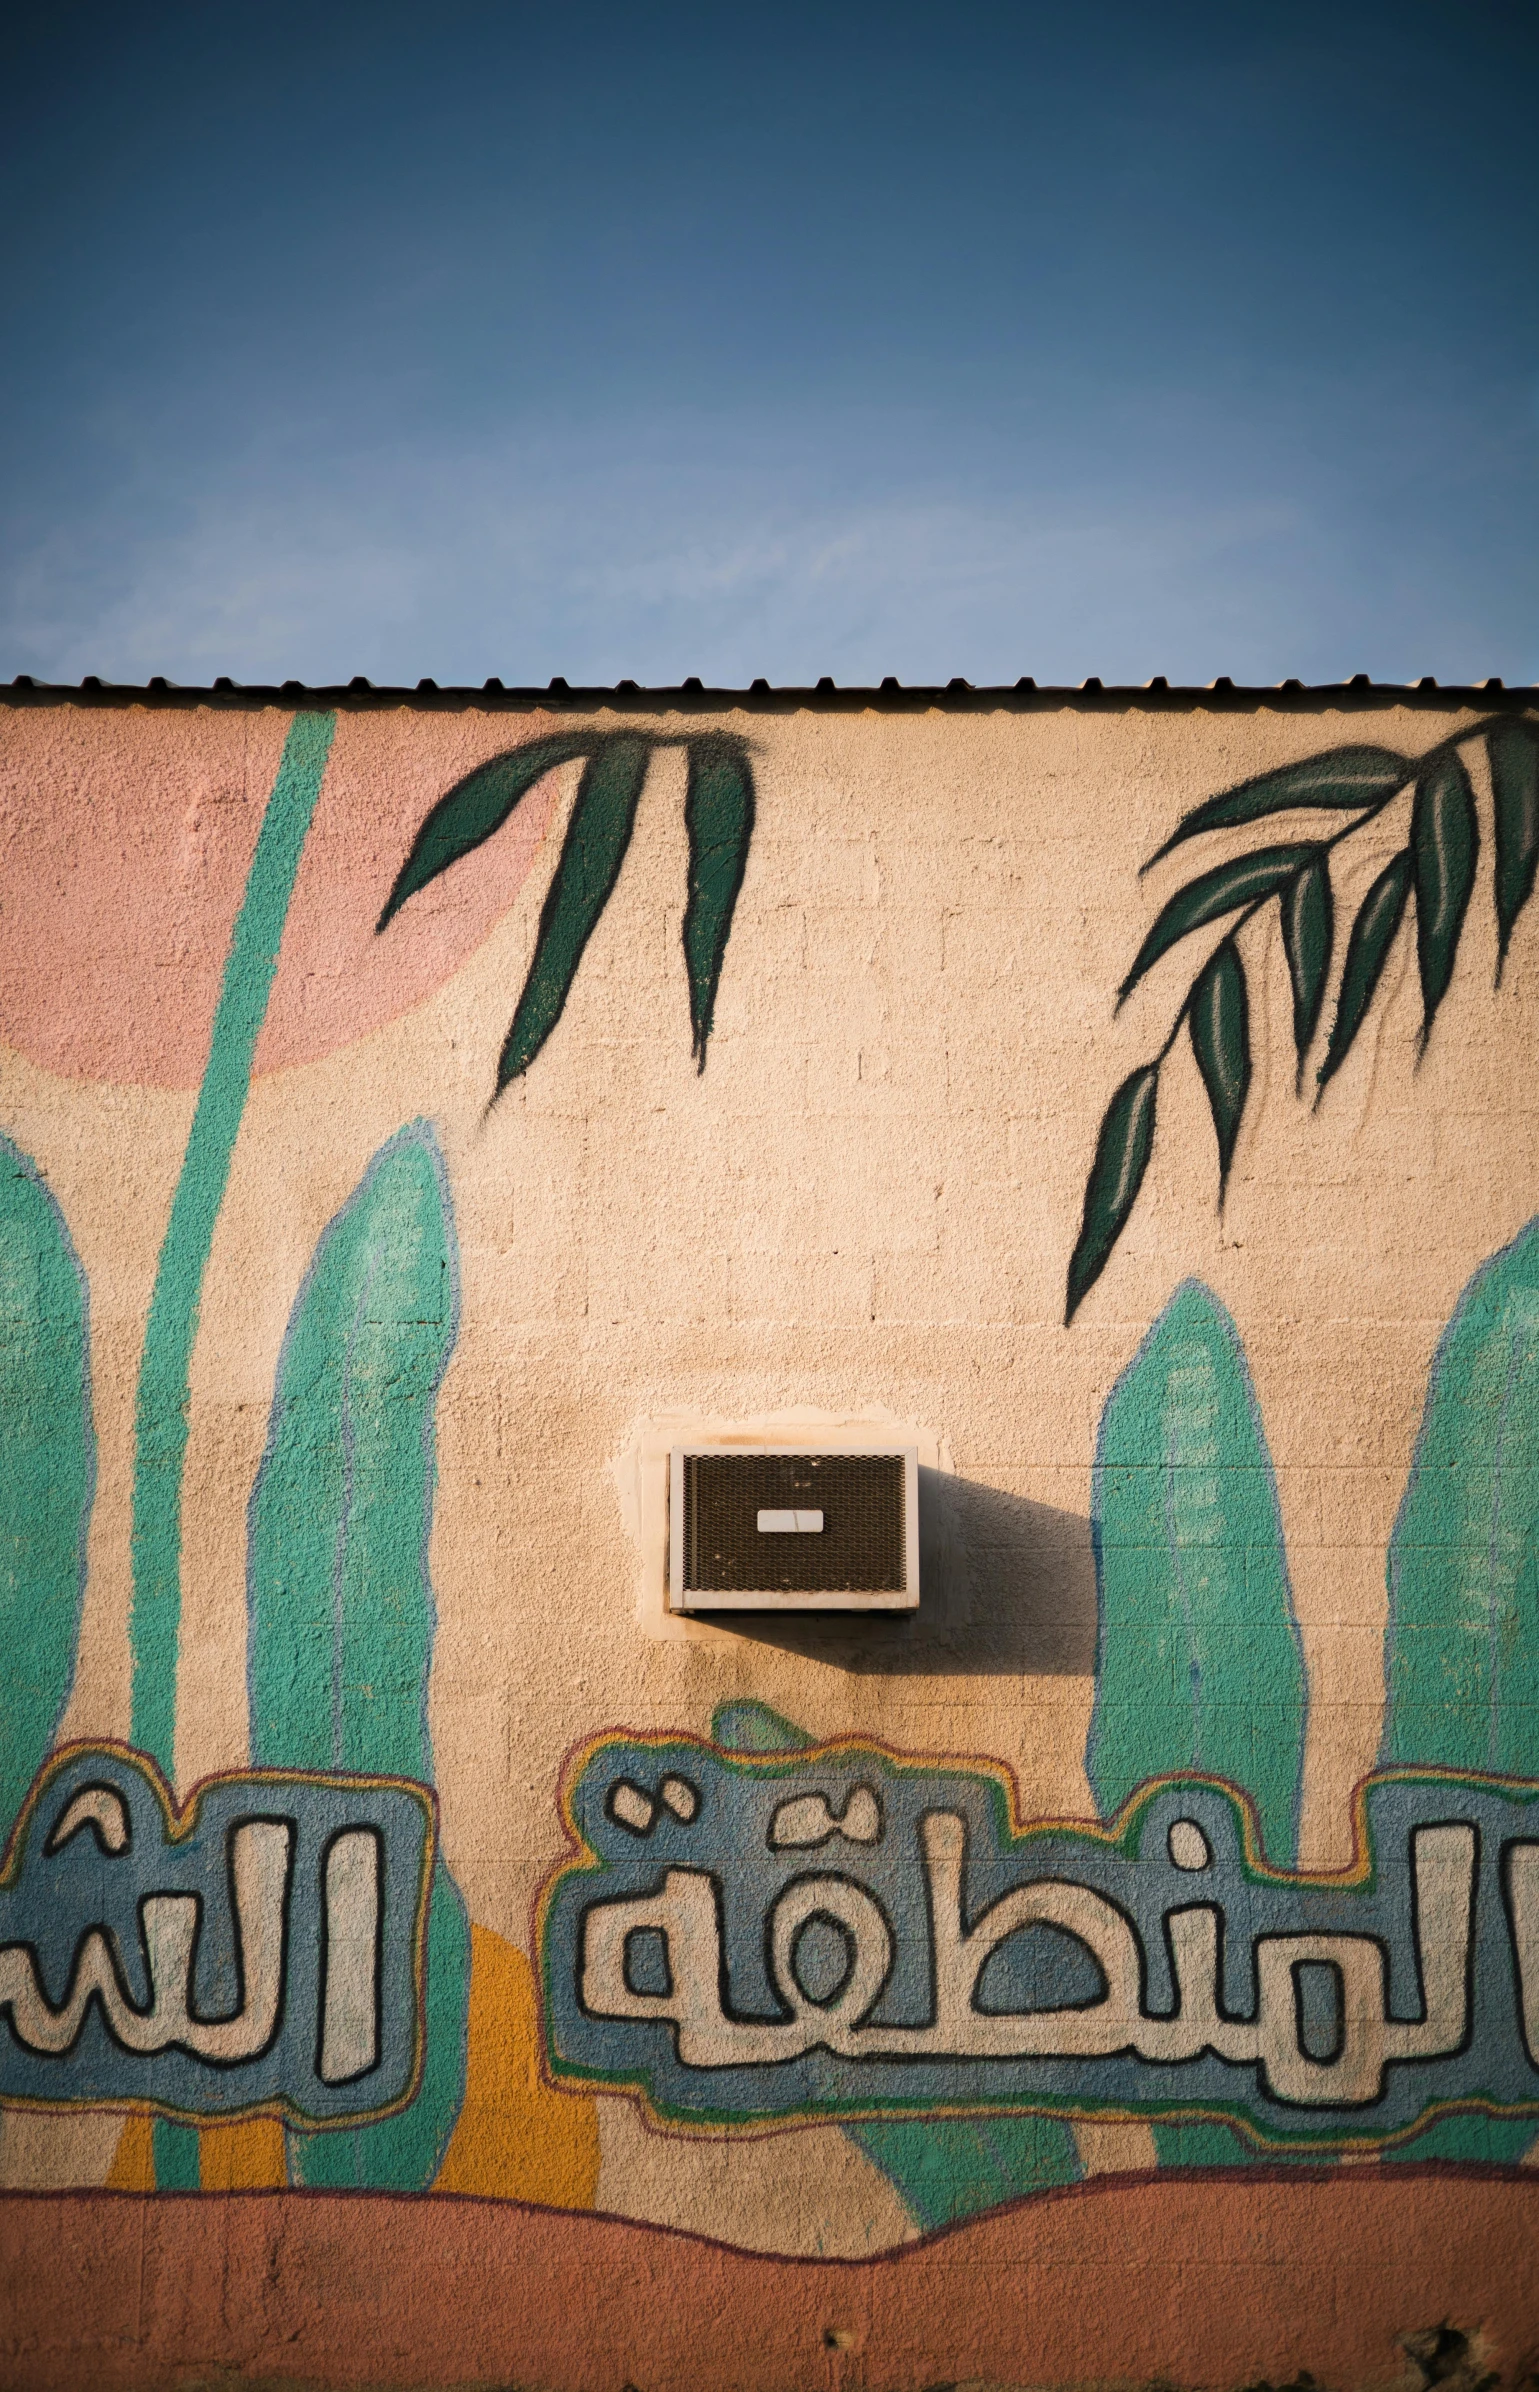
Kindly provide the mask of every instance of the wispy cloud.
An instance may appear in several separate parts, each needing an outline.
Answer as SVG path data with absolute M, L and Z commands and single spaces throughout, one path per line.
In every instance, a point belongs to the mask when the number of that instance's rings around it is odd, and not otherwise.
M 1328 521 L 1325 504 L 1199 487 L 1138 492 L 1124 466 L 1116 483 L 1035 487 L 994 449 L 969 472 L 940 458 L 916 472 L 909 424 L 868 417 L 816 428 L 691 416 L 451 447 L 416 438 L 303 470 L 267 443 L 180 490 L 176 516 L 120 510 L 107 526 L 52 533 L 10 559 L 0 637 L 16 664 L 54 676 L 303 679 L 547 679 L 774 679 L 969 679 L 1192 678 L 1419 672 L 1500 669 L 1478 620 L 1449 640 L 1449 593 L 1406 583 L 1370 599 L 1350 524 Z
M 388 1 L 367 22 L 274 0 L 265 11 L 119 12 L 82 44 L 73 11 L 34 11 L 20 34 L 16 122 L 0 156 L 0 234 L 13 335 L 0 411 L 0 673 L 370 678 L 640 679 L 1103 678 L 1531 677 L 1539 668 L 1536 190 L 1517 126 L 1539 70 L 1533 15 L 1487 0 L 1447 8 L 1175 5 L 889 7 L 874 41 L 868 11 L 637 9 L 584 0 L 555 11 L 455 0 L 431 18 Z

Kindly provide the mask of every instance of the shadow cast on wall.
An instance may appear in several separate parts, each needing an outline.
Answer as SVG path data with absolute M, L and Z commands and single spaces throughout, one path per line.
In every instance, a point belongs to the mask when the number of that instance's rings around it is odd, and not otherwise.
M 1096 1648 L 1096 1578 L 1089 1518 L 923 1467 L 919 1474 L 921 1606 L 912 1614 L 784 1613 L 704 1614 L 744 1638 L 838 1670 L 859 1674 L 1036 1677 L 1093 1674 Z

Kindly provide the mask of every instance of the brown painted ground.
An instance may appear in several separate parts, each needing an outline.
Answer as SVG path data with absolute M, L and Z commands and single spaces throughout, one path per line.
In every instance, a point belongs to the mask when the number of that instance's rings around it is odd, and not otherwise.
M 905 2392 L 961 2384 L 1283 2384 L 1303 2368 L 1332 2388 L 1416 2382 L 1401 2337 L 1449 2322 L 1470 2338 L 1473 2364 L 1517 2388 L 1539 2360 L 1539 2176 L 1433 2168 L 1352 2168 L 1302 2181 L 1295 2171 L 1106 2183 L 1034 2200 L 874 2261 L 770 2260 L 653 2227 L 485 2201 L 324 2195 L 136 2196 L 101 2194 L 10 2196 L 0 2228 L 0 2380 L 9 2392 L 261 2382 L 291 2386 L 513 2386 L 591 2392 Z

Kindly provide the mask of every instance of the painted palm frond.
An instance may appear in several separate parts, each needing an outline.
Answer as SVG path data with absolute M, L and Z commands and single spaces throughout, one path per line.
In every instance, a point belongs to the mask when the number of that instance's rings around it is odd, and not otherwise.
M 689 854 L 688 896 L 682 932 L 689 986 L 693 1043 L 698 1069 L 704 1069 L 716 998 L 737 899 L 745 871 L 754 824 L 755 786 L 742 741 L 726 736 L 708 736 L 689 742 L 685 815 Z
M 588 759 L 581 776 L 556 871 L 541 914 L 533 958 L 498 1062 L 497 1093 L 529 1069 L 561 1016 L 584 951 L 616 883 L 629 846 L 650 758 L 648 743 L 641 737 L 617 734 Z
M 1331 868 L 1335 852 L 1410 792 L 1405 839 L 1367 890 L 1348 931 L 1332 1022 L 1315 1075 L 1316 1104 L 1347 1060 L 1373 1007 L 1408 911 L 1414 912 L 1424 1051 L 1452 979 L 1482 845 L 1478 805 L 1463 749 L 1483 743 L 1490 778 L 1499 982 L 1517 920 L 1532 895 L 1539 861 L 1539 725 L 1511 717 L 1470 726 L 1417 758 L 1374 746 L 1344 746 L 1239 784 L 1191 810 L 1144 867 L 1145 872 L 1190 839 L 1261 824 L 1280 815 L 1311 811 L 1351 816 L 1330 834 L 1262 847 L 1210 867 L 1175 891 L 1156 917 L 1118 991 L 1118 1008 L 1160 962 L 1196 933 L 1222 925 L 1223 936 L 1201 964 L 1157 1054 L 1122 1081 L 1103 1116 L 1067 1277 L 1066 1324 L 1103 1273 L 1137 1201 L 1153 1150 L 1161 1073 L 1185 1028 L 1207 1097 L 1218 1148 L 1220 1210 L 1251 1084 L 1250 1007 L 1239 936 L 1275 902 L 1291 986 L 1298 1093 L 1317 1037 L 1336 943 Z
M 404 904 L 500 831 L 524 796 L 552 771 L 581 759 L 582 769 L 556 867 L 542 910 L 533 953 L 498 1060 L 493 1099 L 529 1070 L 561 1018 L 585 950 L 621 874 L 653 755 L 662 748 L 683 746 L 687 761 L 685 824 L 688 849 L 688 892 L 682 932 L 688 986 L 693 1051 L 703 1071 L 725 953 L 755 825 L 755 786 L 747 743 L 735 734 L 714 731 L 680 738 L 623 730 L 563 732 L 524 744 L 488 761 L 447 791 L 424 819 L 381 911 L 376 933 L 384 933 Z
M 536 740 L 491 759 L 449 789 L 425 817 L 379 916 L 375 932 L 383 932 L 406 902 L 454 865 L 496 835 L 523 797 L 550 772 L 577 758 L 590 758 L 601 743 L 599 735 L 578 733 Z

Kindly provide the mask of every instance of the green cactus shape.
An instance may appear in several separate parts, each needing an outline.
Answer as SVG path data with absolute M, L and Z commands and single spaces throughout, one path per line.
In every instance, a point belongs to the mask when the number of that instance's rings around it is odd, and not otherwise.
M 1388 1554 L 1389 1617 L 1381 1764 L 1431 1764 L 1532 1777 L 1539 1765 L 1539 1218 L 1472 1274 L 1434 1356 L 1420 1431 Z M 1488 2162 L 1518 2159 L 1534 2139 L 1531 2122 L 1470 2116 L 1445 2119 L 1389 2156 L 1402 2161 L 1451 2158 Z
M 1382 1761 L 1533 1775 L 1539 1759 L 1539 1225 L 1539 1218 L 1474 1272 L 1434 1356 L 1420 1431 L 1388 1555 L 1389 1620 Z
M 1242 1347 L 1230 1315 L 1207 1287 L 1190 1279 L 1175 1292 L 1112 1391 L 1102 1415 L 1093 1480 L 1092 1523 L 1098 1578 L 1099 1630 L 1096 1690 L 1086 1768 L 1102 1817 L 1111 1817 L 1146 1778 L 1193 1768 L 1227 1779 L 1252 1796 L 1268 1858 L 1285 1865 L 1295 1858 L 1307 1698 L 1271 1458 Z M 1257 2157 L 1226 2125 L 1156 2127 L 1155 2140 L 1161 2164 L 1235 2164 Z
M 34 1776 L 51 1749 L 73 1677 L 85 1578 L 87 1537 L 96 1477 L 96 1452 L 91 1403 L 86 1280 L 60 1210 L 35 1165 L 10 1140 L 0 1135 L 0 1414 L 6 1425 L 0 1464 L 0 1640 L 5 1656 L 0 1675 L 0 1844 L 8 1832 Z
M 434 1426 L 437 1395 L 458 1330 L 458 1270 L 448 1188 L 434 1133 L 420 1120 L 399 1131 L 377 1154 L 357 1189 L 323 1234 L 289 1322 L 278 1371 L 267 1447 L 251 1499 L 248 1527 L 249 1685 L 252 1761 L 261 1765 L 433 1777 L 426 1704 L 435 1615 L 427 1558 L 436 1475 Z M 441 1859 L 435 1869 L 428 1925 L 425 2060 L 419 2093 L 401 2115 L 366 2127 L 289 2136 L 291 2180 L 309 2186 L 421 2190 L 434 2178 L 463 2099 L 469 1968 L 469 1929 L 462 1899 Z

